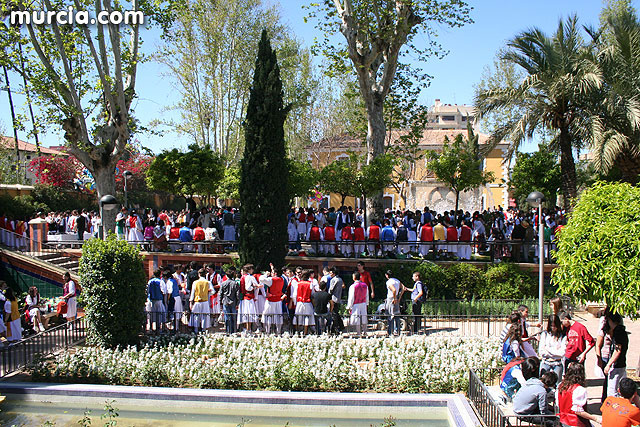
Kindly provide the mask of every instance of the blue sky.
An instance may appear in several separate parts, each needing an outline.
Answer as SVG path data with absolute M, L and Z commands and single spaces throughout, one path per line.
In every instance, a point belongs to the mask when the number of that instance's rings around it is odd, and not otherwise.
M 559 18 L 577 13 L 582 24 L 597 24 L 602 4 L 601 0 L 538 0 L 534 1 L 516 0 L 471 0 L 470 4 L 474 8 L 471 15 L 474 23 L 461 28 L 453 29 L 443 27 L 438 30 L 440 43 L 450 52 L 443 60 L 433 59 L 421 65 L 424 70 L 433 77 L 430 87 L 421 94 L 421 101 L 430 106 L 437 97 L 444 103 L 471 104 L 473 99 L 473 85 L 478 82 L 485 66 L 492 64 L 497 50 L 518 33 L 531 27 L 538 27 L 550 34 L 557 26 Z M 177 101 L 177 92 L 172 89 L 174 81 L 164 68 L 157 63 L 149 62 L 139 66 L 137 90 L 139 98 L 135 107 L 137 117 L 145 124 L 154 119 L 179 119 L 178 113 L 162 111 Z M 280 0 L 284 20 L 303 43 L 309 47 L 319 35 L 312 22 L 304 23 L 305 11 L 301 8 L 311 0 Z M 186 137 L 169 132 L 162 136 L 138 135 L 141 144 L 156 152 L 174 147 L 185 147 L 191 141 Z M 8 100 L 5 92 L 0 92 L 0 125 L 8 136 L 12 134 Z M 45 146 L 62 144 L 59 131 L 53 128 L 40 138 Z M 159 43 L 156 31 L 145 35 L 145 49 L 150 50 Z M 24 103 L 24 98 L 17 94 L 13 102 L 20 104 Z M 640 0 L 633 0 L 633 4 L 637 10 Z M 19 134 L 20 139 L 25 139 L 26 133 Z M 525 149 L 536 148 L 533 143 Z M 342 35 L 335 40 L 342 41 Z M 13 84 L 18 81 L 14 76 Z

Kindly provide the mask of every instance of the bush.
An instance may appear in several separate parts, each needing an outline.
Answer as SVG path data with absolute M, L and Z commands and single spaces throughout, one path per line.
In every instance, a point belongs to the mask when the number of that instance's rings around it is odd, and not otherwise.
M 88 240 L 83 246 L 83 254 L 80 260 L 79 271 L 83 291 L 81 297 L 84 302 L 88 324 L 88 343 L 110 347 L 135 344 L 145 319 L 144 310 L 146 276 L 138 249 L 122 240 L 118 240 L 112 235 L 105 241 L 94 239 Z
M 558 266 L 552 273 L 553 281 L 558 285 L 560 293 L 573 296 L 584 300 L 605 301 L 610 308 L 619 313 L 636 315 L 640 306 L 640 188 L 624 183 L 605 183 L 599 182 L 583 192 L 569 217 L 567 225 L 557 235 L 559 248 L 555 254 Z
M 485 287 L 485 279 L 482 270 L 470 264 L 464 263 L 456 263 L 445 269 L 445 273 L 447 282 L 447 289 L 454 291 L 456 299 L 470 299 L 475 296 L 477 296 L 479 291 Z
M 452 281 L 448 279 L 445 270 L 434 263 L 429 261 L 417 263 L 396 263 L 385 266 L 379 270 L 379 278 L 374 276 L 373 279 L 377 286 L 375 290 L 377 298 L 385 299 L 386 293 L 386 280 L 383 273 L 388 270 L 392 271 L 394 277 L 408 287 L 413 287 L 412 273 L 416 271 L 420 272 L 423 283 L 428 290 L 428 298 L 445 299 L 451 299 L 455 298 L 455 287 L 451 287 Z
M 480 298 L 505 299 L 516 299 L 526 297 L 533 297 L 537 295 L 537 283 L 535 279 L 527 273 L 522 271 L 516 264 L 506 263 L 493 265 L 488 268 L 485 274 L 485 283 L 483 287 L 478 290 L 477 296 Z

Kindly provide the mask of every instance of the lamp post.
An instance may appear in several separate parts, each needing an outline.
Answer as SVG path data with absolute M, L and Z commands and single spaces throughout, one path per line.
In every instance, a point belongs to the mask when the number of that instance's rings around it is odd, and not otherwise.
M 112 195 L 107 194 L 102 197 L 99 202 L 101 223 L 100 228 L 100 238 L 105 239 L 107 234 L 104 230 L 104 211 L 111 211 L 117 207 L 118 203 L 117 199 Z
M 544 284 L 544 273 L 543 269 L 544 261 L 544 233 L 542 213 L 542 204 L 545 200 L 545 196 L 541 192 L 535 191 L 529 194 L 526 201 L 534 208 L 538 207 L 539 241 L 539 254 L 538 252 L 539 263 L 539 322 L 542 328 L 543 316 L 543 306 Z
M 133 176 L 133 175 L 130 171 L 126 170 L 123 172 L 124 182 L 124 206 L 128 208 L 128 193 L 127 195 L 128 190 L 127 183 L 127 179 Z

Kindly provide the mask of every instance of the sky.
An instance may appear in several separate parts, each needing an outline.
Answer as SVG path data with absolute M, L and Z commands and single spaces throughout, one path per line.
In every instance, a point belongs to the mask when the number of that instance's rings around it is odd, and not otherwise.
M 455 29 L 444 27 L 437 28 L 438 40 L 449 53 L 444 59 L 433 59 L 418 65 L 433 77 L 430 86 L 421 95 L 421 103 L 431 106 L 436 98 L 443 103 L 472 104 L 475 84 L 480 80 L 483 69 L 493 63 L 496 53 L 509 40 L 521 32 L 536 26 L 548 34 L 556 30 L 559 18 L 577 14 L 582 24 L 597 26 L 602 0 L 470 0 L 469 4 L 473 7 L 471 14 L 474 23 Z M 174 87 L 175 81 L 164 67 L 154 62 L 146 62 L 139 65 L 137 87 L 139 98 L 134 106 L 137 116 L 144 125 L 156 119 L 165 120 L 180 120 L 179 112 L 166 110 L 178 101 L 178 95 Z M 279 3 L 284 21 L 304 45 L 311 46 L 315 38 L 320 36 L 312 22 L 304 23 L 305 10 L 301 6 L 309 4 L 313 0 L 267 0 L 270 4 Z M 157 153 L 164 149 L 184 148 L 192 141 L 186 136 L 166 131 L 162 137 L 143 134 L 137 136 L 141 144 Z M 6 92 L 0 91 L 0 126 L 7 135 L 12 135 L 10 111 Z M 52 128 L 40 137 L 44 146 L 62 145 L 63 140 L 58 129 Z M 159 32 L 153 31 L 143 35 L 147 52 L 159 44 Z M 14 102 L 24 109 L 24 97 L 16 93 Z M 535 143 L 524 146 L 525 151 L 535 150 Z M 633 0 L 633 6 L 638 9 L 640 0 Z M 424 37 L 418 36 L 416 43 L 424 42 Z M 26 132 L 19 134 L 21 140 L 26 139 Z M 341 34 L 336 40 L 342 42 Z

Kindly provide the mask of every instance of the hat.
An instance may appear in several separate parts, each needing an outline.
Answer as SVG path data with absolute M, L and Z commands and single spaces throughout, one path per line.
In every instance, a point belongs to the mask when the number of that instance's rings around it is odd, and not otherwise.
M 525 220 L 523 220 L 522 223 L 521 222 L 523 228 L 527 228 L 529 225 L 529 223 Z

